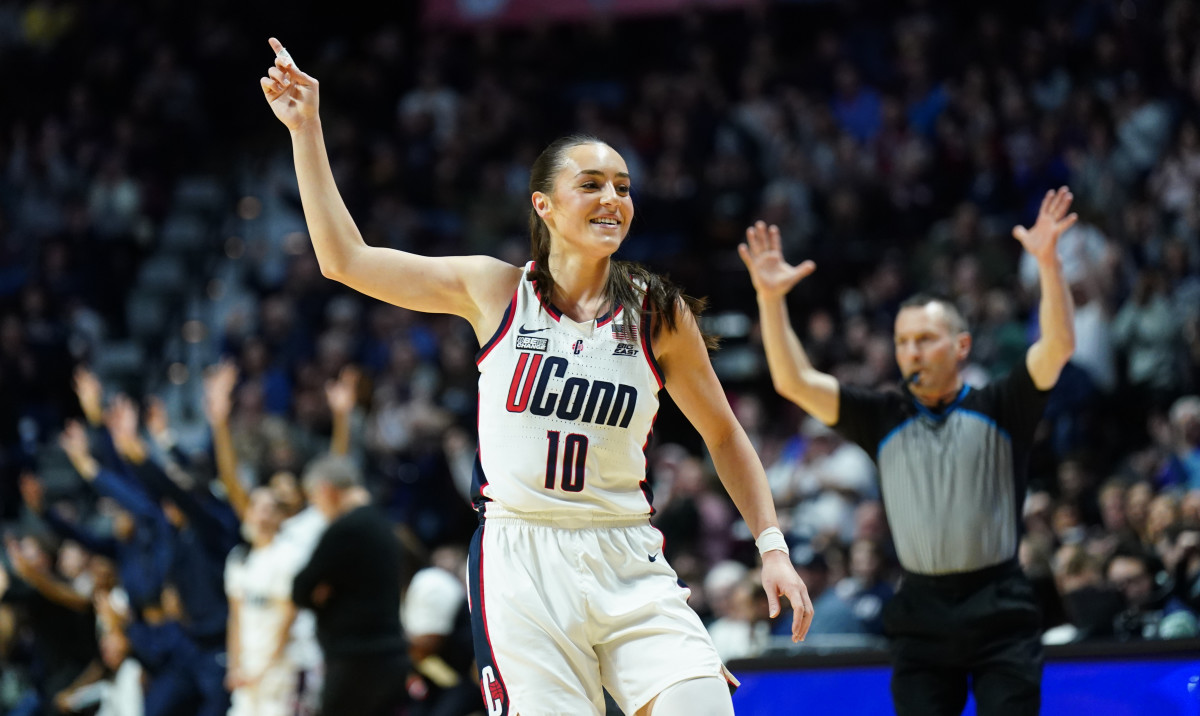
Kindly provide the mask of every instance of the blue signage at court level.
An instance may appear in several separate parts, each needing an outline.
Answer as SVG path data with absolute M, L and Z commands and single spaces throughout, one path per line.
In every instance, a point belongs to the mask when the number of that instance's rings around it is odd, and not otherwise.
M 1112 716 L 1200 716 L 1200 658 L 1199 654 L 1192 657 L 1155 660 L 1106 660 L 1047 663 L 1044 674 L 1042 714 L 1049 716 L 1077 714 Z M 889 670 L 885 665 L 843 668 L 766 671 L 735 671 L 742 684 L 734 696 L 735 711 L 740 716 L 774 716 L 797 713 L 831 716 L 894 716 L 889 693 Z M 964 715 L 975 716 L 974 702 L 968 702 Z

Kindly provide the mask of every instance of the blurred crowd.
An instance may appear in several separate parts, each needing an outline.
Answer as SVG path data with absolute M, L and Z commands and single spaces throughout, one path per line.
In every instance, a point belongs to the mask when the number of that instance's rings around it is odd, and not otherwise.
M 814 366 L 852 384 L 881 387 L 897 380 L 890 330 L 898 303 L 918 288 L 951 295 L 972 327 L 969 381 L 980 385 L 1018 364 L 1037 332 L 1037 279 L 1009 230 L 1030 222 L 1046 189 L 1069 184 L 1081 219 L 1059 245 L 1076 306 L 1076 354 L 1053 393 L 1031 460 L 1020 561 L 1037 586 L 1050 643 L 1196 637 L 1200 589 L 1200 8 L 1187 0 L 945 3 L 937 1 L 750 2 L 745 10 L 453 34 L 421 30 L 414 15 L 292 20 L 221 0 L 190 9 L 145 2 L 29 0 L 0 6 L 0 61 L 15 71 L 0 107 L 0 501 L 7 550 L 0 563 L 0 706 L 21 713 L 83 710 L 101 699 L 83 683 L 109 681 L 108 694 L 219 693 L 194 665 L 225 648 L 226 556 L 245 536 L 245 496 L 265 485 L 277 521 L 304 511 L 303 467 L 326 451 L 347 455 L 362 467 L 373 501 L 392 518 L 413 566 L 443 570 L 423 582 L 434 603 L 461 605 L 461 549 L 476 525 L 468 497 L 475 446 L 475 340 L 465 322 L 381 305 L 322 278 L 305 236 L 287 139 L 264 107 L 256 80 L 271 60 L 265 37 L 279 35 L 303 69 L 321 80 L 323 118 L 338 184 L 368 243 L 429 254 L 488 253 L 519 264 L 527 259 L 528 167 L 542 146 L 565 132 L 591 132 L 616 146 L 632 169 L 637 218 L 622 254 L 665 272 L 710 304 L 707 328 L 724 339 L 713 359 L 737 414 L 765 463 L 785 533 L 817 607 L 809 644 L 854 647 L 880 644 L 879 610 L 899 578 L 871 458 L 774 394 L 756 335 L 754 293 L 734 250 L 755 218 L 781 225 L 788 260 L 815 259 L 819 269 L 792 296 L 792 314 Z M 784 650 L 786 626 L 771 623 L 755 575 L 753 541 L 717 481 L 696 436 L 666 400 L 647 463 L 667 552 L 726 659 Z M 110 340 L 128 337 L 126 298 L 137 271 L 158 249 L 176 185 L 193 172 L 217 173 L 229 208 L 213 229 L 212 257 L 189 268 L 201 286 L 218 275 L 242 300 L 208 316 L 207 377 L 180 405 L 154 399 L 168 387 L 166 360 L 148 353 L 141 383 L 113 385 L 89 369 Z M 467 674 L 457 612 L 419 619 L 432 629 L 414 662 L 444 651 L 451 674 Z M 414 671 L 410 694 L 436 693 L 432 679 Z

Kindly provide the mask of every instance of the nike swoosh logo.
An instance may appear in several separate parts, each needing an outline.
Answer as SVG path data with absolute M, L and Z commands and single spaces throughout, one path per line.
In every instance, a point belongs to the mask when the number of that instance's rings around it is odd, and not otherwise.
M 655 562 L 657 558 L 658 555 L 649 555 L 648 553 L 648 558 L 650 562 Z
M 537 329 L 527 329 L 522 325 L 518 330 L 520 334 L 525 335 L 531 334 L 543 331 L 548 330 L 548 327 L 541 328 Z

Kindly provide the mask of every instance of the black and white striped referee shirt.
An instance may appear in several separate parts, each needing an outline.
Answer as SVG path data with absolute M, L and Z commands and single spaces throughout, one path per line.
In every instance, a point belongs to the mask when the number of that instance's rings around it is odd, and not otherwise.
M 900 563 L 910 573 L 934 575 L 974 571 L 1012 559 L 1016 555 L 1030 446 L 1049 394 L 1036 388 L 1023 362 L 1008 375 L 978 390 L 966 385 L 949 405 L 935 411 L 921 404 L 907 391 L 877 392 L 841 385 L 838 423 L 833 428 L 872 455 L 878 466 L 883 500 Z

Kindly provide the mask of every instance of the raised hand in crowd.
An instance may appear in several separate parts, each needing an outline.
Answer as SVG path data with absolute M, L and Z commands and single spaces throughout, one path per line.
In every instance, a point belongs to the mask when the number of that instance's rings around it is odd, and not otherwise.
M 74 468 L 85 480 L 90 481 L 95 479 L 100 470 L 100 465 L 91 452 L 88 435 L 84 427 L 77 421 L 72 420 L 67 423 L 59 438 L 59 444 Z
M 362 372 L 355 366 L 347 365 L 340 372 L 336 380 L 331 380 L 326 383 L 325 393 L 331 413 L 335 416 L 348 416 L 353 410 L 357 403 L 357 393 L 358 385 Z
M 101 383 L 94 373 L 82 366 L 78 366 L 74 372 L 73 387 L 85 417 L 90 425 L 99 426 L 103 420 L 103 388 Z
M 328 381 L 325 387 L 325 391 L 332 418 L 332 432 L 330 450 L 333 454 L 345 455 L 349 453 L 351 437 L 351 415 L 357 403 L 357 392 L 361 371 L 356 367 L 348 364 L 342 370 L 336 380 Z
M 133 463 L 140 464 L 146 459 L 146 447 L 139 434 L 139 412 L 135 403 L 125 394 L 117 394 L 105 414 L 104 420 L 119 456 Z
M 204 378 L 204 406 L 206 418 L 212 426 L 227 425 L 232 413 L 232 395 L 239 377 L 239 371 L 236 363 L 229 359 L 224 359 L 209 369 Z
M 232 395 L 240 374 L 237 365 L 231 359 L 225 359 L 209 369 L 204 379 L 204 408 L 212 433 L 213 447 L 218 476 L 226 491 L 230 505 L 239 519 L 243 519 L 250 503 L 249 496 L 237 475 L 237 458 L 229 423 L 232 411 Z
M 174 445 L 174 440 L 171 435 L 169 419 L 166 407 L 162 399 L 156 396 L 151 396 L 146 400 L 143 418 L 143 422 L 148 433 L 156 445 L 165 450 L 169 450 Z

